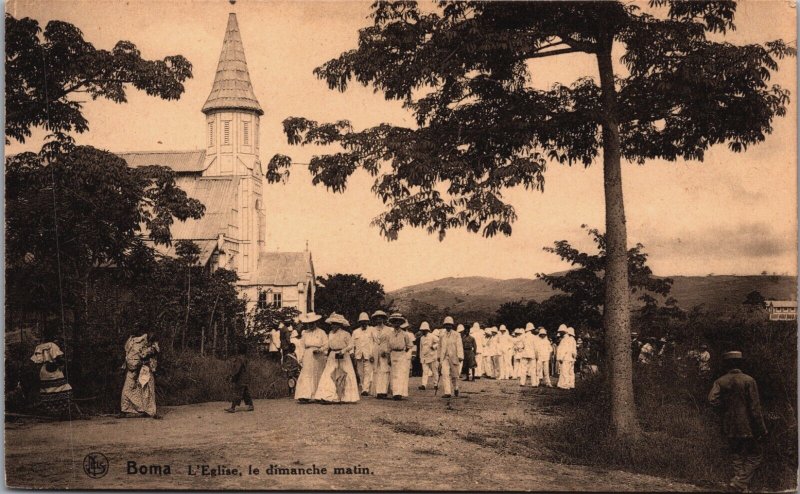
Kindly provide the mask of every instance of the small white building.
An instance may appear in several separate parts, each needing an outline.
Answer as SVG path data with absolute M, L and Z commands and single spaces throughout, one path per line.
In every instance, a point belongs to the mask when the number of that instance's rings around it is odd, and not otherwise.
M 770 300 L 765 302 L 766 309 L 769 315 L 769 321 L 793 321 L 797 320 L 797 301 L 774 301 Z
M 257 304 L 295 307 L 302 313 L 314 311 L 315 276 L 311 252 L 267 252 L 265 247 L 266 229 L 266 215 L 263 197 L 264 175 L 260 159 L 259 140 L 260 117 L 264 113 L 253 91 L 236 16 L 230 13 L 214 82 L 210 94 L 201 110 L 205 120 L 204 148 L 186 151 L 131 152 L 118 154 L 132 167 L 158 165 L 167 166 L 176 172 L 178 186 L 190 196 L 202 202 L 206 208 L 204 216 L 199 220 L 175 221 L 172 227 L 173 242 L 180 240 L 191 240 L 200 247 L 200 264 L 211 269 L 224 268 L 234 270 L 239 276 L 238 286 L 248 301 L 248 310 L 254 309 Z M 158 251 L 166 255 L 174 255 L 174 247 L 157 246 Z

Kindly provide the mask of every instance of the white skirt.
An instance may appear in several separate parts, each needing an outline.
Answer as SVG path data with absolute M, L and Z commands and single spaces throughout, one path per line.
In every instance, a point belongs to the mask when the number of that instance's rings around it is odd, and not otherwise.
M 318 386 L 314 395 L 314 399 L 332 402 L 350 403 L 359 401 L 360 397 L 355 373 L 349 355 L 346 355 L 341 359 L 336 360 L 335 355 L 332 351 L 328 356 L 327 361 L 321 376 Z M 342 369 L 346 375 L 346 382 L 344 392 L 341 400 L 338 395 L 335 382 L 332 377 L 333 372 L 337 369 Z
M 410 362 L 409 357 L 405 351 L 393 351 L 390 355 L 391 361 L 390 378 L 391 392 L 394 397 L 398 395 L 408 397 L 408 391 Z
M 312 399 L 316 390 L 326 363 L 326 357 L 323 353 L 315 354 L 311 348 L 304 352 L 301 371 L 296 384 L 294 399 Z

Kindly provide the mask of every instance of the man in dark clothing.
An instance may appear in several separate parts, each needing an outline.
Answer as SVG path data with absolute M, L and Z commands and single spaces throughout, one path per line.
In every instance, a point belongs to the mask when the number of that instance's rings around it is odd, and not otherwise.
M 723 432 L 728 440 L 732 455 L 733 476 L 729 484 L 730 488 L 737 491 L 747 490 L 754 473 L 761 463 L 762 457 L 759 442 L 767 433 L 760 405 L 759 395 L 756 380 L 741 371 L 742 353 L 739 351 L 731 351 L 723 354 L 723 361 L 728 372 L 715 381 L 708 397 L 709 401 L 713 406 L 721 408 Z
M 246 407 L 243 411 L 254 411 L 254 406 L 249 391 L 248 385 L 249 383 L 248 360 L 246 355 L 247 351 L 247 347 L 245 343 L 240 343 L 238 349 L 238 354 L 234 359 L 230 380 L 234 387 L 234 397 L 231 407 L 224 411 L 231 413 L 236 412 L 236 407 L 240 405 L 243 400 Z

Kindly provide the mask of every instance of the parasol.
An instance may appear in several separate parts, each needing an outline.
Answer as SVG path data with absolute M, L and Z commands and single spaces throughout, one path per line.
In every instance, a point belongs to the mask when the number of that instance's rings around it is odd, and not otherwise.
M 335 384 L 336 388 L 337 395 L 340 401 L 344 398 L 345 391 L 347 380 L 347 376 L 346 372 L 342 369 L 342 359 L 337 359 L 337 366 L 335 370 L 331 373 L 331 378 Z

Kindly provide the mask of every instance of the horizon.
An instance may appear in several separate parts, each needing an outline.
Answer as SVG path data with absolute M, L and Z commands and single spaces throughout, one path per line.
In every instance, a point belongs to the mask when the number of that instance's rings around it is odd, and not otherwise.
M 72 23 L 81 29 L 87 41 L 106 50 L 119 40 L 131 40 L 149 60 L 180 53 L 193 64 L 193 77 L 185 83 L 186 91 L 178 101 L 162 101 L 131 90 L 126 104 L 90 100 L 83 106 L 91 130 L 75 136 L 78 143 L 118 151 L 201 149 L 205 121 L 200 109 L 211 88 L 228 13 L 236 11 L 254 91 L 265 111 L 260 127 L 261 161 L 265 165 L 275 153 L 288 154 L 298 165 L 327 150 L 311 146 L 303 148 L 287 145 L 280 121 L 292 115 L 323 121 L 349 119 L 357 129 L 383 122 L 411 126 L 414 118 L 395 101 L 388 102 L 368 88 L 355 85 L 342 94 L 331 90 L 311 70 L 355 45 L 358 29 L 367 25 L 368 2 L 239 2 L 234 6 L 215 1 L 159 3 L 126 2 L 50 1 L 23 0 L 7 3 L 6 11 L 18 17 L 30 16 L 43 26 L 52 18 Z M 379 281 L 390 291 L 435 279 L 481 276 L 533 279 L 537 272 L 561 272 L 570 266 L 542 249 L 563 238 L 584 252 L 595 246 L 579 225 L 604 229 L 602 167 L 597 163 L 588 168 L 551 164 L 546 174 L 546 193 L 532 193 L 517 187 L 503 193 L 518 213 L 513 236 L 488 238 L 455 229 L 442 241 L 420 229 L 406 228 L 395 242 L 386 242 L 369 222 L 384 210 L 381 201 L 369 191 L 372 180 L 365 172 L 355 173 L 343 195 L 312 186 L 310 173 L 305 166 L 293 166 L 288 184 L 265 185 L 268 251 L 302 251 L 308 240 L 318 274 L 357 273 Z M 733 273 L 787 272 L 797 276 L 796 143 L 797 97 L 794 93 L 785 117 L 775 120 L 773 134 L 764 142 L 738 155 L 721 146 L 712 147 L 703 163 L 650 160 L 643 166 L 626 163 L 623 170 L 629 246 L 644 243 L 653 272 L 671 272 L 678 276 L 705 276 L 708 272 Z M 795 10 L 782 1 L 740 4 L 737 29 L 725 38 L 737 44 L 795 37 Z M 542 87 L 588 75 L 597 78 L 591 58 L 571 54 L 559 62 L 544 59 L 531 66 L 533 86 Z M 796 88 L 796 59 L 784 59 L 770 82 Z M 5 153 L 39 149 L 45 132 L 37 128 L 24 145 L 12 140 Z

